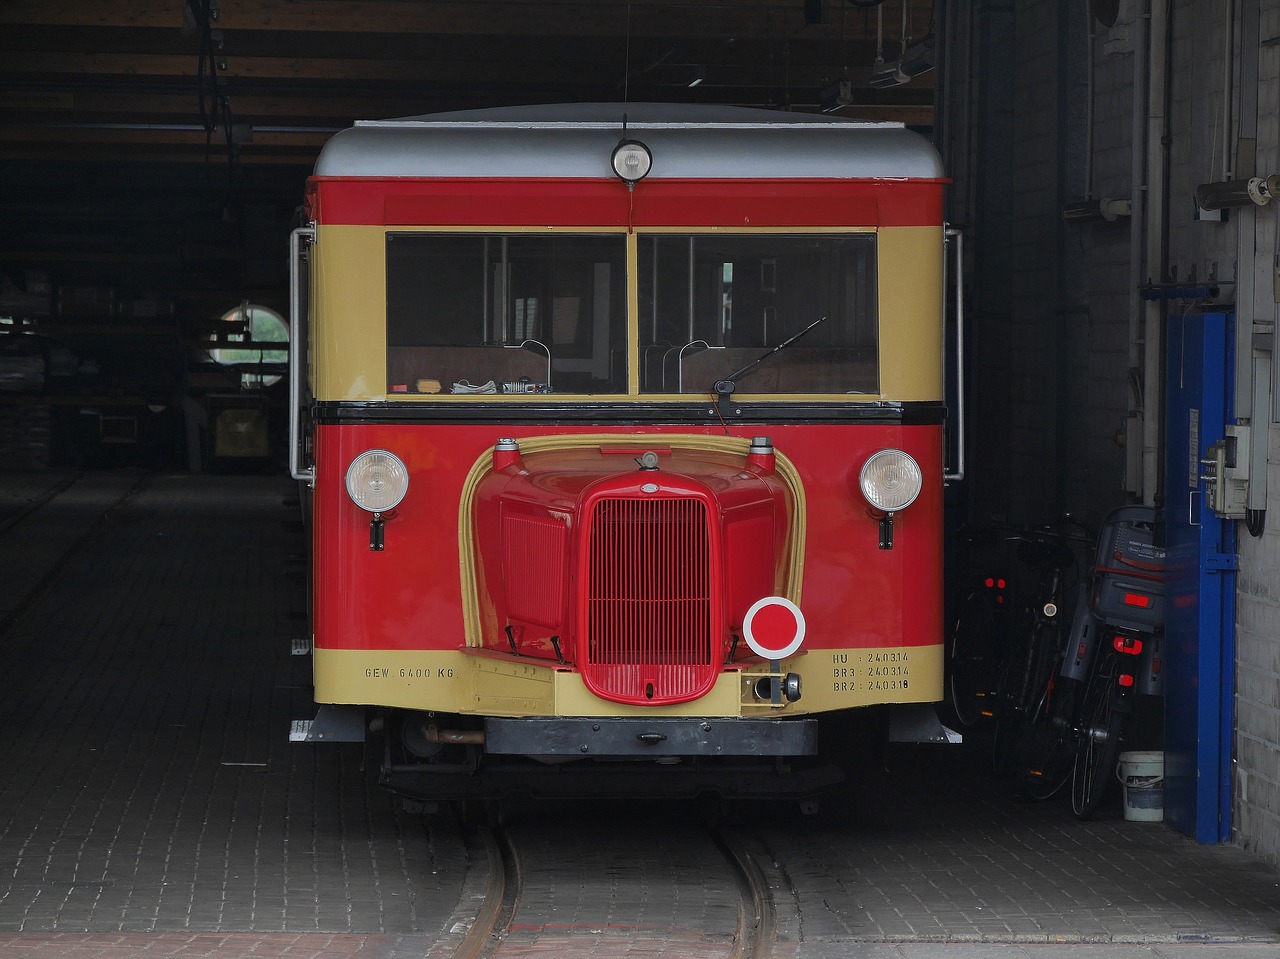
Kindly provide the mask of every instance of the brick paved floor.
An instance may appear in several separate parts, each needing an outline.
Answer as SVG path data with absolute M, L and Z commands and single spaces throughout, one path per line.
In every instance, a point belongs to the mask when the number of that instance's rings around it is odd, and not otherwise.
M 985 765 L 980 742 L 961 746 L 895 746 L 887 752 L 887 768 L 868 768 L 843 802 L 831 803 L 809 820 L 794 814 L 773 817 L 763 836 L 798 903 L 802 959 L 825 959 L 856 943 L 895 942 L 1047 945 L 1253 943 L 1270 955 L 1280 956 L 1280 871 L 1230 846 L 1200 846 L 1163 824 L 1125 821 L 1118 794 L 1088 823 L 1073 818 L 1067 797 L 1041 804 L 1014 800 L 1007 787 L 978 772 Z
M 0 956 L 4 959 L 183 959 L 304 959 L 422 959 L 428 947 L 428 937 L 422 936 L 259 933 L 107 933 L 85 934 L 63 933 L 0 935 Z
M 312 748 L 288 744 L 289 722 L 309 714 L 307 660 L 289 655 L 301 610 L 281 596 L 300 598 L 299 536 L 285 503 L 291 487 L 279 478 L 177 476 L 156 477 L 115 512 L 65 566 L 55 584 L 17 618 L 0 650 L 0 932 L 208 931 L 213 932 L 410 934 L 438 930 L 457 901 L 465 854 L 457 834 L 400 811 L 396 800 L 364 787 L 358 746 Z
M 291 638 L 302 633 L 300 541 L 289 483 L 276 477 L 154 477 L 103 518 L 140 477 L 123 472 L 81 476 L 38 523 L 14 519 L 44 488 L 41 478 L 9 488 L 0 476 L 0 565 L 0 613 L 14 613 L 0 640 L 0 959 L 115 959 L 122 956 L 360 956 L 372 959 L 449 955 L 468 899 L 465 848 L 452 827 L 406 814 L 394 800 L 364 786 L 358 747 L 288 745 L 289 722 L 309 715 L 308 660 L 289 656 Z M 753 822 L 775 861 L 766 867 L 780 896 L 788 896 L 785 951 L 802 959 L 1272 959 L 1280 954 L 1280 872 L 1230 847 L 1199 847 L 1159 824 L 1125 823 L 1114 805 L 1093 823 L 1076 823 L 1062 804 L 1024 805 L 1008 799 L 977 768 L 967 747 L 891 753 L 889 771 L 867 770 L 843 801 L 810 818 L 771 810 Z M 558 959 L 625 947 L 566 938 L 553 949 Z M 672 943 L 667 955 L 700 954 L 698 943 Z M 45 590 L 41 577 L 57 568 L 61 576 Z

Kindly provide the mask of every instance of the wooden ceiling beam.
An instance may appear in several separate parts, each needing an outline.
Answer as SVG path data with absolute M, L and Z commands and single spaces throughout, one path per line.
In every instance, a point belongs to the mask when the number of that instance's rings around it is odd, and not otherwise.
M 214 26 L 224 31 L 267 30 L 363 33 L 483 34 L 502 33 L 533 37 L 572 35 L 582 37 L 621 36 L 781 36 L 799 34 L 866 37 L 874 34 L 874 17 L 847 10 L 836 0 L 826 0 L 827 14 L 819 24 L 805 24 L 804 4 L 796 0 L 685 0 L 676 3 L 659 0 L 446 0 L 424 3 L 389 0 L 330 0 L 302 3 L 291 0 L 218 0 L 219 16 Z M 111 28 L 182 28 L 182 4 L 152 0 L 115 4 L 91 0 L 8 0 L 0 6 L 0 24 Z M 914 12 L 922 33 L 927 27 L 928 9 Z
M 157 145 L 205 147 L 206 141 L 205 132 L 198 130 L 153 128 L 138 129 L 134 128 L 32 127 L 17 128 L 7 125 L 0 125 L 0 143 L 111 145 L 130 143 Z M 251 138 L 238 145 L 255 150 L 282 147 L 298 152 L 318 151 L 332 134 L 307 131 L 283 131 L 274 129 L 270 131 L 254 131 Z M 226 142 L 215 135 L 212 143 L 221 147 Z
M 527 36 L 497 33 L 477 34 L 351 34 L 275 31 L 244 31 L 226 35 L 216 54 L 234 67 L 235 61 L 249 56 L 263 62 L 296 60 L 304 76 L 313 68 L 328 76 L 350 68 L 355 76 L 384 63 L 429 69 L 437 65 L 484 63 L 515 81 L 519 73 L 533 66 L 555 64 L 594 64 L 607 74 L 622 78 L 629 62 L 633 75 L 660 63 L 716 63 L 741 69 L 782 64 L 821 64 L 836 72 L 870 66 L 875 54 L 875 40 L 862 38 L 755 36 L 696 38 L 667 33 L 660 37 L 577 37 L 568 25 L 561 35 L 542 37 L 532 44 Z M 0 76 L 21 72 L 65 72 L 67 64 L 82 64 L 90 72 L 110 72 L 123 64 L 116 55 L 129 54 L 140 59 L 136 67 L 123 60 L 125 73 L 143 76 L 176 67 L 175 74 L 196 72 L 199 43 L 172 30 L 21 26 L 11 29 L 0 43 L 6 54 L 0 61 Z M 173 58 L 149 67 L 147 61 L 154 57 Z M 79 54 L 82 59 L 70 60 L 69 54 Z
M 229 53 L 219 58 L 227 65 L 217 73 L 229 81 L 281 81 L 339 86 L 344 82 L 385 82 L 400 83 L 493 80 L 495 76 L 515 73 L 515 63 L 479 42 L 471 55 L 456 48 L 448 58 L 434 56 L 417 59 L 367 58 L 256 57 Z M 7 80 L 92 83 L 104 77 L 141 84 L 158 79 L 191 80 L 196 75 L 197 61 L 193 55 L 159 54 L 10 51 L 0 61 L 0 85 Z M 718 74 L 731 76 L 737 86 L 769 82 L 783 71 L 782 64 L 772 63 L 754 43 L 730 56 L 724 46 L 686 45 L 668 53 L 660 52 L 632 69 L 633 78 L 700 65 L 707 71 L 709 82 Z M 624 77 L 616 58 L 581 52 L 571 58 L 566 50 L 565 56 L 533 59 L 519 72 L 562 81 L 621 83 Z M 864 56 L 844 57 L 792 57 L 784 67 L 794 82 L 814 82 L 843 72 L 843 62 L 861 63 Z
M 880 91 L 866 86 L 875 52 L 875 15 L 840 0 L 822 0 L 822 23 L 806 25 L 802 0 L 315 0 L 218 0 L 217 84 L 204 87 L 205 110 L 213 93 L 227 101 L 232 122 L 241 126 L 316 129 L 313 139 L 286 132 L 293 145 L 266 144 L 259 128 L 242 155 L 280 150 L 309 158 L 327 132 L 349 126 L 352 121 L 524 103 L 623 99 L 778 107 L 816 112 L 821 91 L 842 76 L 852 81 L 852 105 L 837 114 L 932 125 L 932 74 L 918 77 L 905 87 Z M 118 5 L 94 0 L 0 0 L 0 119 L 9 129 L 0 140 L 8 154 L 65 150 L 67 160 L 86 142 L 99 150 L 205 153 L 198 82 L 199 30 L 183 29 L 183 0 L 140 0 Z M 887 0 L 884 47 L 890 59 L 896 54 L 899 0 Z M 929 30 L 927 4 L 910 4 L 916 36 Z M 694 66 L 703 73 L 700 87 L 686 86 Z M 77 128 L 115 128 L 113 133 L 59 132 Z
M 140 163 L 170 165 L 211 164 L 220 168 L 226 165 L 225 153 L 214 153 L 208 156 L 200 149 L 154 148 L 144 144 L 118 144 L 104 147 L 90 155 L 49 144 L 26 146 L 19 144 L 0 143 L 0 161 L 31 161 L 45 163 L 57 163 L 68 167 L 109 163 L 135 165 Z M 297 153 L 291 151 L 271 153 L 248 151 L 239 156 L 238 162 L 247 166 L 277 166 L 298 168 L 300 176 L 305 176 L 314 166 L 315 152 Z
M 515 94 L 498 77 L 488 84 L 473 76 L 423 84 L 419 89 L 387 88 L 348 89 L 315 84 L 272 91 L 240 90 L 232 83 L 223 88 L 234 122 L 289 126 L 348 126 L 352 120 L 416 115 L 439 110 L 545 100 L 550 97 L 574 100 L 584 90 L 571 81 L 531 76 Z M 0 119 L 10 122 L 57 124 L 83 122 L 150 123 L 200 123 L 200 118 L 194 78 L 184 78 L 156 90 L 105 87 L 89 82 L 66 89 L 0 89 Z M 690 89 L 679 83 L 662 83 L 662 74 L 655 72 L 631 80 L 630 98 L 700 102 L 753 103 L 769 102 L 816 103 L 820 80 L 814 76 L 806 82 L 770 82 L 763 76 L 757 86 L 748 86 L 735 76 L 722 85 L 709 67 L 706 85 Z M 854 94 L 861 102 L 926 104 L 932 100 L 929 78 L 919 78 L 910 85 L 889 90 L 869 90 L 854 86 Z M 182 91 L 190 83 L 190 93 Z
M 112 120 L 116 122 L 176 122 L 199 123 L 199 107 L 193 78 L 191 94 L 169 93 L 150 94 L 125 91 L 80 89 L 67 93 L 29 94 L 0 91 L 0 118 L 12 122 L 21 112 L 30 123 L 33 108 L 43 113 L 42 120 L 52 123 Z M 233 120 L 268 124 L 283 121 L 289 126 L 315 126 L 317 118 L 346 125 L 350 118 L 365 118 L 403 116 L 420 112 L 421 97 L 398 94 L 384 97 L 308 96 L 270 96 L 230 95 Z

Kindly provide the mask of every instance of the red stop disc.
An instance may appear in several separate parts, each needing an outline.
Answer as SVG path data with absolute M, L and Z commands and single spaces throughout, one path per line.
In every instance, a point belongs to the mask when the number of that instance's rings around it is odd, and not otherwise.
M 760 599 L 749 609 L 744 620 L 744 636 L 748 645 L 757 655 L 770 660 L 781 660 L 795 653 L 803 643 L 806 628 L 803 614 L 794 603 L 784 597 L 773 596 Z

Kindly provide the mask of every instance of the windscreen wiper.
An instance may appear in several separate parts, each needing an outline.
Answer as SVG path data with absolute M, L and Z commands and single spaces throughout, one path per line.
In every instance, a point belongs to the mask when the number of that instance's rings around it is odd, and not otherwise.
M 827 320 L 827 316 L 823 315 L 803 329 L 749 363 L 725 377 L 716 381 L 712 388 L 712 392 L 718 397 L 718 405 L 722 415 L 727 414 L 730 398 L 736 390 L 735 382 L 737 378 L 754 369 L 771 356 L 790 346 L 817 326 Z

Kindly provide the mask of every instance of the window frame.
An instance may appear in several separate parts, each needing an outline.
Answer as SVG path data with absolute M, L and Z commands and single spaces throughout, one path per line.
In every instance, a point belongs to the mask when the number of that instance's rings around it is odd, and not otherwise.
M 540 394 L 475 394 L 396 392 L 388 376 L 387 400 L 399 401 L 438 402 L 442 401 L 544 403 L 550 399 L 556 402 L 616 403 L 629 402 L 688 403 L 706 398 L 702 392 L 651 392 L 642 390 L 639 300 L 639 241 L 642 236 L 666 234 L 688 236 L 765 236 L 870 235 L 873 239 L 872 274 L 876 285 L 870 298 L 875 305 L 875 362 L 878 372 L 875 392 L 741 392 L 736 396 L 777 403 L 793 402 L 814 398 L 836 398 L 849 402 L 872 402 L 881 398 L 884 385 L 880 368 L 883 364 L 882 294 L 882 262 L 878 243 L 880 228 L 873 226 L 708 227 L 672 226 L 668 227 L 487 225 L 411 226 L 386 227 L 382 243 L 385 258 L 386 238 L 392 235 L 473 235 L 490 237 L 557 234 L 623 237 L 625 245 L 623 264 L 625 284 L 625 381 L 620 392 L 600 393 L 554 391 Z M 385 300 L 383 306 L 384 329 L 390 330 Z M 388 355 L 392 348 L 388 334 L 385 347 Z M 560 363 L 590 362 L 561 359 Z

